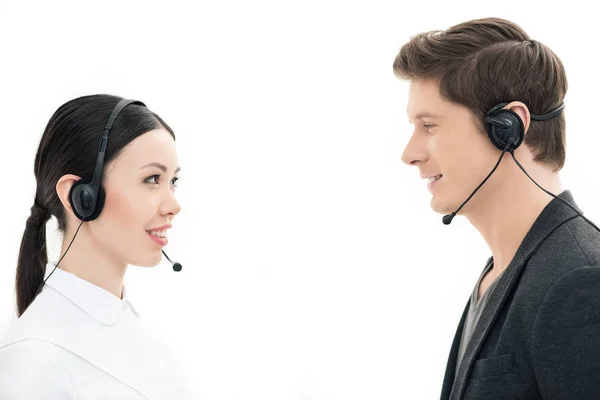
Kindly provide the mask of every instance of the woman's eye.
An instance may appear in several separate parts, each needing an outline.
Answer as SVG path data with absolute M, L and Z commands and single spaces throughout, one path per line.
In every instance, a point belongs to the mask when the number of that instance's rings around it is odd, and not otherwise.
M 429 129 L 435 126 L 436 125 L 432 124 L 425 123 L 423 126 L 427 129 Z
M 148 182 L 152 179 L 156 177 L 157 180 L 159 176 L 160 175 L 154 175 L 150 177 L 145 180 L 146 183 L 154 183 L 152 182 Z
M 160 175 L 154 175 L 152 176 L 151 176 L 145 180 L 146 183 L 157 184 L 158 184 L 158 177 L 159 179 Z M 176 177 L 172 179 L 172 183 L 174 187 L 177 187 L 177 182 L 179 179 L 179 177 Z M 156 181 L 150 181 L 154 179 L 155 177 L 156 179 Z

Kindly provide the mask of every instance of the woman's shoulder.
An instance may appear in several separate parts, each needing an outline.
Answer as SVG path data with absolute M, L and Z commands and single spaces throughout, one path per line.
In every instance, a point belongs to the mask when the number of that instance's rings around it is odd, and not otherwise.
M 7 365 L 13 368 L 17 368 L 21 366 L 30 367 L 30 360 L 39 360 L 52 368 L 58 368 L 59 363 L 58 360 L 65 350 L 50 342 L 34 338 L 27 338 L 0 346 L 0 370 Z
M 0 339 L 0 348 L 15 342 L 30 338 L 34 338 L 43 339 L 43 334 L 54 332 L 60 327 L 59 330 L 63 330 L 68 326 L 76 325 L 80 321 L 73 317 L 70 303 L 61 296 L 51 290 L 43 290 L 38 296 L 18 318 L 13 318 L 8 325 L 6 332 Z M 72 329 L 77 330 L 74 326 Z
M 34 339 L 27 339 L 11 343 L 0 348 L 0 398 L 13 398 L 17 399 L 26 398 L 69 399 L 76 399 L 75 394 L 64 372 L 57 361 L 57 356 L 61 350 L 51 343 Z

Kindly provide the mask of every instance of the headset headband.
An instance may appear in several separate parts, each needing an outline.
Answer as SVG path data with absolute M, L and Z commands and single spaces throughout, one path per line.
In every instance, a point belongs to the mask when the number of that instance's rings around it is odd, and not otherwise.
M 135 100 L 123 99 L 115 106 L 104 128 L 103 136 L 102 136 L 93 177 L 90 185 L 96 189 L 99 187 L 103 169 L 105 152 L 107 145 L 109 132 L 111 129 L 115 120 L 120 112 L 128 105 L 133 103 L 138 105 L 145 106 L 143 102 Z
M 539 115 L 534 114 L 530 113 L 530 117 L 532 120 L 543 121 L 553 118 L 562 112 L 565 107 L 564 101 L 560 106 L 553 110 L 545 114 Z M 490 109 L 487 113 L 489 115 L 498 110 L 506 106 L 509 102 L 505 102 L 497 105 Z

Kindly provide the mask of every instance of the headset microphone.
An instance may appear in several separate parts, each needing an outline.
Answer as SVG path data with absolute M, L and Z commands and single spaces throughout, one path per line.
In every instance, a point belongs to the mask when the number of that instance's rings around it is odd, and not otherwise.
M 173 264 L 173 270 L 177 272 L 181 271 L 182 270 L 182 266 L 181 264 L 177 262 L 173 262 L 167 255 L 164 251 L 163 249 L 162 251 L 163 253 L 167 259 L 167 260 Z
M 494 168 L 482 182 L 473 192 L 461 205 L 456 211 L 444 216 L 442 220 L 445 225 L 449 225 L 454 217 L 488 179 L 494 173 L 506 151 L 509 151 L 515 162 L 520 168 L 538 187 L 551 196 L 567 205 L 600 233 L 600 228 L 583 216 L 584 215 L 566 201 L 555 195 L 543 188 L 532 179 L 515 157 L 514 150 L 524 141 L 524 126 L 520 116 L 510 109 L 502 109 L 509 103 L 502 103 L 495 106 L 486 113 L 484 120 L 487 124 L 487 129 L 488 137 L 496 147 L 502 151 L 499 159 Z M 559 107 L 546 114 L 540 115 L 530 114 L 532 120 L 544 121 L 552 118 L 560 114 L 566 105 L 563 102 Z
M 508 142 L 501 155 L 498 161 L 493 169 L 477 188 L 473 192 L 461 205 L 456 211 L 450 214 L 443 217 L 443 222 L 445 225 L 449 225 L 454 217 L 460 210 L 473 196 L 489 178 L 495 171 L 499 164 L 503 156 L 506 151 L 514 142 L 514 138 L 508 138 Z M 512 149 L 511 152 L 512 155 Z

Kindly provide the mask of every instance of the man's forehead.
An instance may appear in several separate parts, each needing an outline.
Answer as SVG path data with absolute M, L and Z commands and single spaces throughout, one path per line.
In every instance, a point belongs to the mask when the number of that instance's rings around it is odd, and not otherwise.
M 444 114 L 444 110 L 448 105 L 446 101 L 441 96 L 437 82 L 432 80 L 417 79 L 410 82 L 408 97 L 407 112 L 408 116 L 415 119 L 427 116 L 440 116 Z

